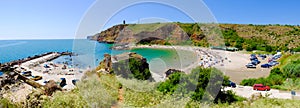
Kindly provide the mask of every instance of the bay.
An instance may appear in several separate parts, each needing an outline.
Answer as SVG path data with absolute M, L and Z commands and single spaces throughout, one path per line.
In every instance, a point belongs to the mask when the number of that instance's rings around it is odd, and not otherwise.
M 164 71 L 170 68 L 176 68 L 183 67 L 189 65 L 194 58 L 192 53 L 188 53 L 182 52 L 185 54 L 184 59 L 182 56 L 178 56 L 179 51 L 174 49 L 159 49 L 145 48 L 141 48 L 130 50 L 111 50 L 110 48 L 112 44 L 101 43 L 94 41 L 83 39 L 62 39 L 58 40 L 0 40 L 0 63 L 3 63 L 24 58 L 48 52 L 59 52 L 70 51 L 79 55 L 77 56 L 72 56 L 72 63 L 81 68 L 92 67 L 92 68 L 96 67 L 103 58 L 103 56 L 105 53 L 114 55 L 119 54 L 126 52 L 135 52 L 141 55 L 147 59 L 147 61 L 150 65 L 150 70 L 160 74 Z M 60 62 L 69 60 L 68 56 L 64 56 L 59 58 L 53 61 L 56 62 Z

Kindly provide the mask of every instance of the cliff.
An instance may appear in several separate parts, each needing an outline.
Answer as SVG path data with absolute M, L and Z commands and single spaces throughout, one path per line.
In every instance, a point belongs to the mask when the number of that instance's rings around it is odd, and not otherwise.
M 124 44 L 132 43 L 137 44 L 162 44 L 166 45 L 173 44 L 173 45 L 180 44 L 186 44 L 191 45 L 208 47 L 209 46 L 215 46 L 224 45 L 228 47 L 235 47 L 241 50 L 245 49 L 249 51 L 256 50 L 269 51 L 267 52 L 278 50 L 290 50 L 299 49 L 300 43 L 300 26 L 282 25 L 273 25 L 233 24 L 207 24 L 185 23 L 154 23 L 152 24 L 133 24 L 117 25 L 112 27 L 93 36 L 89 36 L 88 38 L 94 40 L 107 43 Z M 215 43 L 220 42 L 222 43 Z
M 167 43 L 174 44 L 178 44 L 188 40 L 189 36 L 176 24 L 170 23 L 159 23 L 155 24 L 135 24 L 127 25 L 129 24 L 123 25 L 118 25 L 114 26 L 91 37 L 88 37 L 89 39 L 96 40 L 99 42 L 113 43 L 122 44 L 137 43 L 146 44 L 150 43 L 155 44 L 163 44 Z

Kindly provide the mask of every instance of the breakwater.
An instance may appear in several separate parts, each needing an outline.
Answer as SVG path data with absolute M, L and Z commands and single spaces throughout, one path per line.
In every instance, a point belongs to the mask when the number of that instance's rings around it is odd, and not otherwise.
M 55 59 L 61 56 L 66 55 L 71 55 L 69 56 L 75 55 L 74 53 L 70 52 L 49 52 L 42 54 L 38 55 L 30 56 L 22 59 L 16 60 L 9 62 L 1 64 L 0 65 L 0 71 L 13 71 L 13 67 L 16 65 L 20 65 L 21 64 L 35 59 L 40 58 L 47 56 L 48 56 L 50 57 L 45 58 L 43 62 L 50 61 Z M 49 56 L 50 54 L 51 56 Z

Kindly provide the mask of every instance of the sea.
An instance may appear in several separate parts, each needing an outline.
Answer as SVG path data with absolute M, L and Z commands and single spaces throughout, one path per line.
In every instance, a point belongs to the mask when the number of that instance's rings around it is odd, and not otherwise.
M 149 65 L 151 71 L 157 73 L 161 75 L 163 74 L 162 72 L 170 68 L 174 68 L 176 69 L 184 67 L 189 65 L 194 62 L 196 56 L 194 53 L 173 49 L 162 49 L 142 48 L 130 50 L 112 50 L 111 48 L 114 44 L 98 43 L 100 42 L 84 39 L 61 39 L 57 40 L 0 40 L 0 63 L 4 63 L 40 54 L 50 52 L 63 52 L 67 51 L 72 52 L 79 55 L 70 57 L 68 56 L 63 56 L 56 59 L 53 62 L 59 63 L 68 61 L 75 66 L 75 65 L 80 68 L 85 68 L 89 67 L 93 68 L 97 67 L 100 61 L 104 59 L 103 55 L 107 53 L 113 55 L 120 54 L 126 52 L 135 52 L 141 55 L 146 58 Z

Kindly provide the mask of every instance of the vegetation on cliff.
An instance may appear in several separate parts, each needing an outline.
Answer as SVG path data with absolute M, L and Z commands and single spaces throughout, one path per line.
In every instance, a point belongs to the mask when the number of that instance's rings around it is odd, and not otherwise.
M 300 51 L 300 37 L 299 39 L 300 31 L 300 26 L 282 25 L 255 25 L 251 24 L 247 25 L 243 24 L 208 24 L 186 23 L 181 23 L 165 23 L 143 24 L 134 24 L 118 25 L 108 29 L 92 37 L 91 39 L 97 40 L 100 42 L 132 43 L 149 44 L 162 44 L 166 45 L 173 44 L 186 44 L 191 45 L 208 47 L 218 45 L 212 42 L 219 41 L 225 41 L 224 45 L 228 47 L 235 47 L 241 50 L 244 49 L 248 51 L 257 50 L 265 51 L 270 52 L 278 50 L 282 50 L 287 51 L 287 50 Z M 216 39 L 217 35 L 224 38 L 224 40 L 220 39 Z

